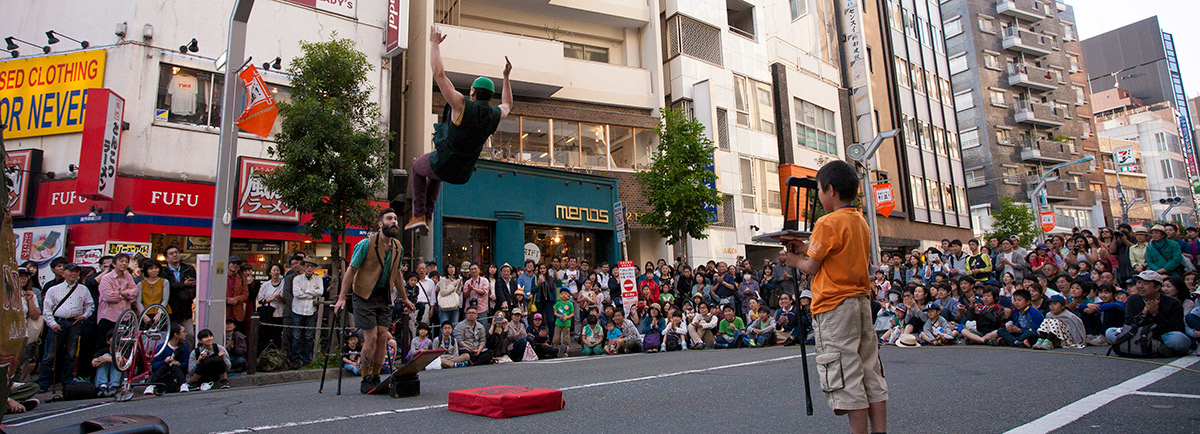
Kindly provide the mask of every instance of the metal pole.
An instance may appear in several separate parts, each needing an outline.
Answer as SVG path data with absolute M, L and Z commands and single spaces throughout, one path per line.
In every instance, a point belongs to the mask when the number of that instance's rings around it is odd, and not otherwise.
M 868 156 L 864 161 L 864 173 L 862 173 L 862 190 L 865 214 L 869 228 L 870 238 L 870 245 L 871 263 L 869 267 L 871 274 L 880 265 L 881 255 L 879 242 L 875 199 L 872 187 L 873 183 L 870 179 L 871 168 L 874 163 L 874 156 Z
M 233 65 L 241 65 L 244 61 L 247 24 L 255 0 L 235 0 L 230 22 L 222 110 L 221 128 L 217 170 L 210 250 L 212 257 L 209 285 L 209 299 L 200 301 L 209 305 L 207 315 L 197 327 L 211 329 L 224 326 L 227 276 L 226 269 L 229 254 L 232 213 L 231 201 L 233 194 L 234 165 L 237 155 L 236 99 L 241 82 Z M 218 341 L 224 344 L 224 333 L 217 333 Z

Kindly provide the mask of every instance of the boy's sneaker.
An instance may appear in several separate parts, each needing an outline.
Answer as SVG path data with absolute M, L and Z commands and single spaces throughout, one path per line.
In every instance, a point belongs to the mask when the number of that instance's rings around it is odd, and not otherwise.
M 222 379 L 224 380 L 220 380 L 220 389 L 229 389 L 230 387 L 229 383 L 227 379 Z
M 155 387 L 154 385 L 150 385 L 146 387 L 144 393 L 143 391 L 143 395 L 153 395 L 155 392 Z
M 185 384 L 180 385 L 179 392 L 182 393 L 186 393 L 190 391 L 190 387 L 188 383 L 183 383 Z
M 200 390 L 203 391 L 207 391 L 211 389 L 215 383 L 211 382 L 206 382 L 200 385 Z
M 1032 346 L 1033 349 L 1046 350 L 1052 349 L 1052 344 L 1048 340 L 1043 338 L 1036 341 Z
M 40 400 L 35 398 L 31 398 L 20 402 L 20 404 L 24 407 L 26 412 L 32 411 L 40 404 Z
M 1105 346 L 1109 344 L 1105 336 L 1099 335 L 1088 336 L 1088 338 L 1086 341 L 1087 345 L 1094 346 Z
M 455 368 L 459 368 L 468 366 L 469 362 L 465 361 L 461 361 L 463 362 L 456 362 L 454 365 Z

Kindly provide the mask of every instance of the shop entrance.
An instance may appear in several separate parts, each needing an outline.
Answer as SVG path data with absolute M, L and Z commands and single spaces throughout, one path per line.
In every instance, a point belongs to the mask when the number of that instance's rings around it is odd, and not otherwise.
M 600 235 L 601 231 L 587 230 L 546 226 L 526 225 L 525 232 L 525 243 L 532 243 L 537 246 L 541 254 L 540 263 L 549 264 L 553 257 L 561 258 L 565 256 L 584 259 L 596 265 L 598 257 L 601 261 L 607 260 L 607 254 L 602 257 L 597 253 L 607 251 L 608 238 Z
M 477 264 L 492 263 L 494 258 L 493 253 L 494 240 L 493 235 L 493 223 L 484 221 L 455 219 L 446 219 L 443 224 L 443 251 L 442 264 L 453 264 L 458 265 L 465 261 Z

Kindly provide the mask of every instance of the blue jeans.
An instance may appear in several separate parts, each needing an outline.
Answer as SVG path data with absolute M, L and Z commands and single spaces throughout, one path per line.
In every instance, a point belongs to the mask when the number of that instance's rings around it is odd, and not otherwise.
M 1000 338 L 1006 345 L 1019 345 L 1030 340 L 1036 340 L 1039 336 L 1036 331 L 1031 331 L 1023 332 L 1017 336 L 1011 333 L 1005 328 L 1003 327 L 997 330 Z
M 1186 353 L 1191 349 L 1192 339 L 1181 332 L 1173 331 L 1162 334 L 1161 339 L 1164 345 L 1171 350 L 1174 355 L 1180 355 Z M 1106 331 L 1105 335 L 1109 342 L 1115 342 L 1117 337 L 1121 333 L 1121 328 L 1110 328 Z
M 313 342 L 315 334 L 315 328 L 293 328 L 292 333 L 291 350 L 289 360 L 296 363 L 306 364 L 312 360 Z M 315 327 L 316 323 L 316 315 L 301 315 L 292 313 L 292 325 L 299 327 Z
M 717 336 L 715 340 L 715 348 L 721 349 L 730 348 L 738 348 L 744 335 L 741 331 L 736 331 L 733 336 Z
M 100 389 L 104 389 L 115 390 L 120 384 L 122 373 L 116 369 L 114 363 L 109 363 L 96 368 L 96 376 L 94 384 Z
M 744 334 L 741 338 L 742 346 L 747 347 L 762 347 L 774 343 L 774 333 L 768 333 L 760 335 L 756 338 L 748 334 Z
M 83 328 L 83 323 L 75 324 L 65 321 L 59 321 L 60 331 L 47 330 L 43 357 L 38 380 L 38 384 L 41 389 L 46 389 L 60 380 L 65 383 L 73 381 L 76 361 L 75 356 L 78 351 L 80 334 Z M 54 369 L 56 357 L 59 353 L 63 356 L 61 372 Z
M 355 375 L 359 375 L 360 371 L 360 367 L 358 366 L 353 365 L 349 363 L 345 363 L 343 368 Z
M 456 308 L 449 310 L 439 310 L 439 320 L 438 325 L 447 321 L 449 321 L 453 324 L 457 324 L 460 320 L 460 310 Z

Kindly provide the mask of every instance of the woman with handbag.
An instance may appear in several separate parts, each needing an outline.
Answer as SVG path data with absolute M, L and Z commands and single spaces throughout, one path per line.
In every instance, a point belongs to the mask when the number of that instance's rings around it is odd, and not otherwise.
M 462 305 L 462 281 L 455 265 L 451 263 L 447 263 L 445 267 L 445 275 L 440 277 L 437 283 L 437 305 L 439 308 L 439 323 L 444 323 L 448 321 L 454 324 L 459 323 L 460 313 L 460 309 Z
M 22 348 L 21 360 L 25 361 L 20 368 L 20 377 L 22 382 L 28 381 L 33 365 L 31 355 L 35 355 L 45 324 L 41 317 L 42 312 L 38 304 L 37 295 L 31 283 L 31 273 L 24 268 L 18 268 L 18 286 L 22 288 L 22 310 L 24 314 L 26 323 L 26 337 L 25 344 Z
M 284 304 L 282 291 L 284 284 L 283 274 L 284 270 L 282 264 L 271 264 L 268 268 L 269 279 L 261 285 L 257 298 L 258 305 L 257 310 L 261 324 L 259 328 L 258 348 L 260 353 L 268 343 L 274 343 L 276 348 L 282 348 L 282 328 L 277 326 L 283 323 Z

